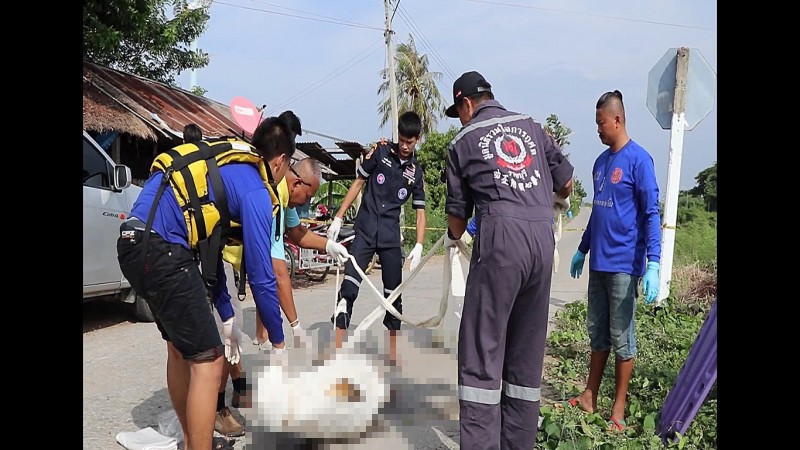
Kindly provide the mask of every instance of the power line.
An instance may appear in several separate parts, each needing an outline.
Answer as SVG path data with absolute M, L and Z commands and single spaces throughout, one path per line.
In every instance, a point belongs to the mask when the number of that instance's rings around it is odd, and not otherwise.
M 446 73 L 454 82 L 457 77 L 424 34 L 418 27 L 405 8 L 400 8 L 401 18 L 420 38 L 422 44 L 430 51 L 432 56 L 440 65 Z
M 329 20 L 318 18 L 309 17 L 280 12 L 234 4 L 218 1 L 214 1 L 214 3 L 232 7 L 254 11 L 291 17 L 322 22 L 346 26 L 383 31 L 383 28 L 346 21 L 339 19 L 333 20 Z
M 384 42 L 382 38 L 374 43 L 329 73 L 319 80 L 288 99 L 269 109 L 268 115 L 276 112 L 296 100 L 312 92 L 323 85 L 339 76 L 379 50 Z M 363 54 L 361 58 L 356 61 L 353 61 Z
M 354 25 L 367 28 L 373 28 L 372 26 L 334 17 L 326 16 L 310 12 L 295 9 L 283 6 L 261 1 L 257 0 L 248 0 L 254 3 L 258 3 L 270 6 L 277 8 L 309 15 L 333 20 L 344 23 L 348 23 Z
M 465 0 L 471 2 L 497 5 L 531 9 L 543 11 L 563 13 L 569 14 L 582 15 L 593 17 L 642 23 L 666 26 L 714 31 L 714 29 L 703 27 L 680 24 L 629 18 L 590 13 L 572 11 L 549 8 L 545 8 L 533 6 L 508 3 L 485 0 Z

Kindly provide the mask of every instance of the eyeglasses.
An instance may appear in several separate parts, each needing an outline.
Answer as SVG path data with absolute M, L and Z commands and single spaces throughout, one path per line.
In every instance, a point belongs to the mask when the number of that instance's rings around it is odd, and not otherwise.
M 292 166 L 289 166 L 289 169 L 294 175 L 299 181 L 300 179 L 301 184 L 305 185 L 309 187 L 313 187 L 312 184 L 309 183 L 304 180 L 303 179 L 295 170 Z

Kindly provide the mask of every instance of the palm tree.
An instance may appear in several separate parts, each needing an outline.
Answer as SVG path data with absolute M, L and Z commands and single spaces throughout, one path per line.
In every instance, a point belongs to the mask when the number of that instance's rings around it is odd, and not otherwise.
M 399 112 L 414 111 L 421 117 L 423 126 L 423 136 L 435 129 L 439 119 L 443 117 L 447 105 L 439 91 L 436 83 L 442 79 L 442 72 L 429 72 L 427 55 L 418 53 L 414 41 L 413 36 L 409 35 L 408 43 L 402 43 L 397 46 L 394 59 L 395 63 L 395 74 L 397 83 L 397 99 Z M 386 68 L 380 72 L 384 80 L 377 92 L 383 99 L 379 104 L 378 112 L 382 114 L 380 128 L 391 120 L 392 115 L 389 91 L 388 69 Z

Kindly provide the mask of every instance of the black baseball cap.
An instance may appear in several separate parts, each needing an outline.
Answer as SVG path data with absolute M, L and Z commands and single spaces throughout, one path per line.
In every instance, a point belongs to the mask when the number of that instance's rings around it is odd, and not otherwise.
M 475 71 L 471 71 L 463 74 L 453 83 L 453 94 L 454 102 L 445 112 L 446 116 L 452 118 L 458 118 L 457 108 L 457 104 L 465 97 L 484 92 L 491 92 L 491 86 L 481 74 Z

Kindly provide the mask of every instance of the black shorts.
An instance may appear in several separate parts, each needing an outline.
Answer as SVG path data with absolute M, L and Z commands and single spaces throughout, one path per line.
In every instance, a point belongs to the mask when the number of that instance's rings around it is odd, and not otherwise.
M 182 245 L 169 243 L 156 233 L 151 231 L 147 246 L 147 264 L 142 258 L 142 241 L 144 225 L 140 220 L 132 219 L 120 225 L 120 237 L 117 243 L 118 260 L 122 272 L 136 292 L 147 301 L 164 340 L 169 341 L 188 360 L 213 360 L 223 354 L 223 346 L 216 325 L 206 288 L 198 266 L 191 252 Z

